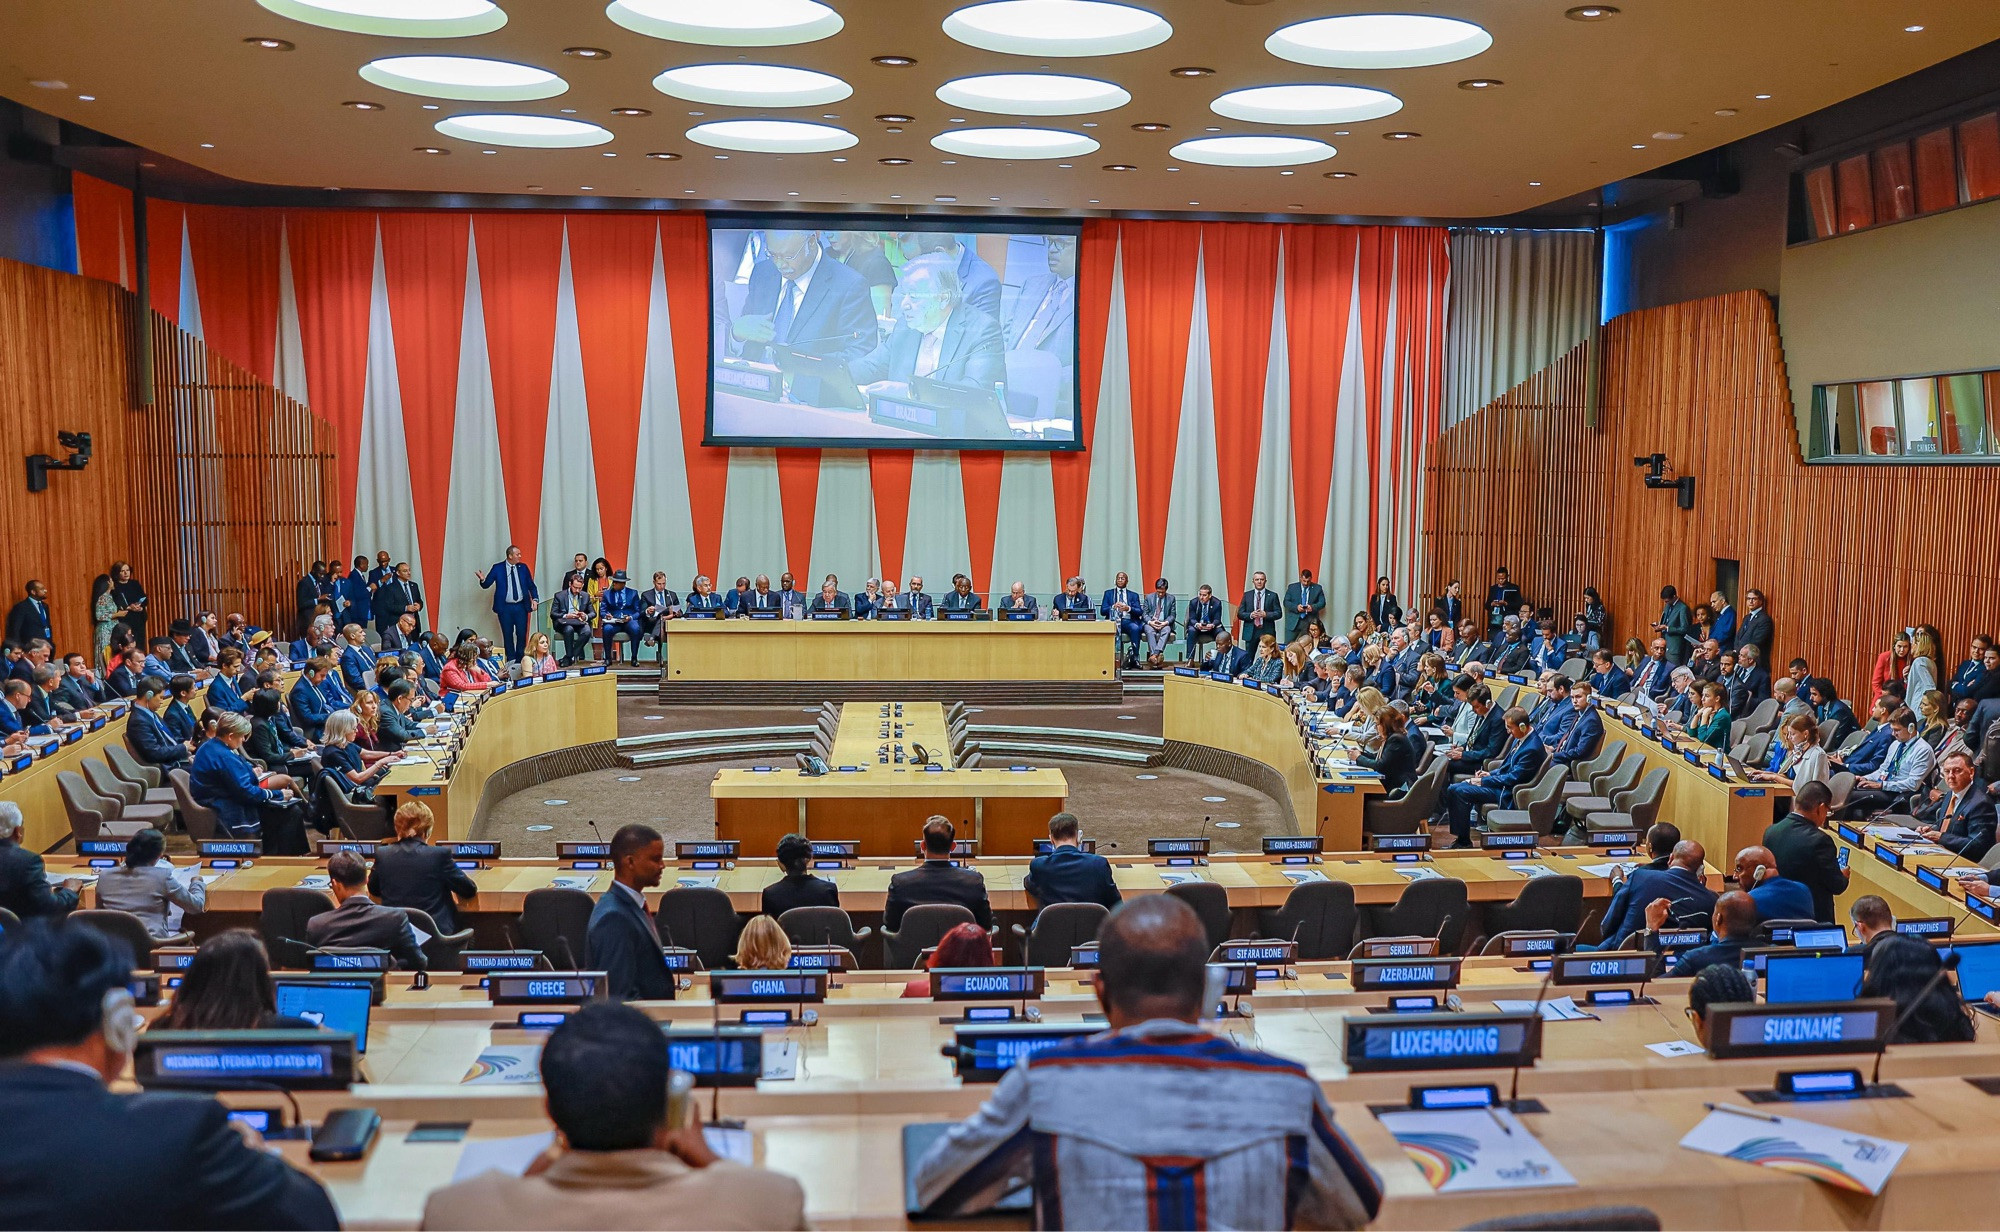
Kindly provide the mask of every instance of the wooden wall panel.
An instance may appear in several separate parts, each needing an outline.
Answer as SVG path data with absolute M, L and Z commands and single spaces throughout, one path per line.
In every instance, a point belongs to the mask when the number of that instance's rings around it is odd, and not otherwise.
M 140 319 L 134 297 L 116 285 L 0 260 L 0 521 L 7 550 L 0 554 L 0 608 L 14 603 L 31 577 L 48 582 L 58 648 L 90 648 L 89 586 L 116 559 L 128 559 L 151 597 L 152 630 L 198 610 L 241 611 L 261 626 L 290 629 L 294 585 L 306 564 L 324 557 L 333 536 L 325 497 L 334 490 L 332 433 L 324 420 L 205 348 L 158 313 L 145 313 L 144 326 L 152 331 L 155 403 L 140 405 L 135 341 Z M 84 472 L 52 474 L 46 492 L 28 494 L 22 457 L 39 451 L 62 457 L 57 430 L 91 432 L 94 458 Z
M 1963 658 L 1969 638 L 2000 623 L 2000 562 L 1991 548 L 1990 523 L 2000 504 L 2000 466 L 1807 465 L 1802 462 L 1773 304 L 1762 292 L 1745 292 L 1624 315 L 1604 329 L 1599 427 L 1587 428 L 1582 403 L 1556 395 L 1583 365 L 1581 348 L 1444 434 L 1432 459 L 1431 592 L 1451 575 L 1481 584 L 1494 565 L 1507 562 L 1529 597 L 1569 616 L 1581 585 L 1596 584 L 1610 606 L 1618 640 L 1641 631 L 1657 616 L 1659 586 L 1671 581 L 1693 602 L 1713 589 L 1717 558 L 1740 562 L 1740 588 L 1760 587 L 1770 599 L 1779 661 L 1801 655 L 1849 696 L 1864 693 L 1874 659 L 1899 627 L 1928 622 L 1943 631 L 1946 674 Z M 1676 472 L 1697 476 L 1695 509 L 1679 511 L 1671 491 L 1645 489 L 1632 457 L 1665 451 Z

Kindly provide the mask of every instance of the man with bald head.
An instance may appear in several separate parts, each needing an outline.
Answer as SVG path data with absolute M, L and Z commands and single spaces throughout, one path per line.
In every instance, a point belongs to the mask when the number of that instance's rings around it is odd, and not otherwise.
M 1578 950 L 1617 949 L 1627 936 L 1646 927 L 1656 904 L 1666 919 L 1697 919 L 1708 914 L 1717 900 L 1703 879 L 1705 849 L 1695 840 L 1681 840 L 1673 846 L 1665 869 L 1638 868 L 1622 880 L 1603 916 L 1602 942 L 1595 946 L 1577 946 Z
M 741 311 L 731 324 L 731 345 L 741 358 L 755 362 L 781 364 L 790 352 L 827 359 L 855 360 L 874 348 L 878 334 L 872 298 L 865 277 L 838 260 L 824 258 L 817 232 L 769 229 L 761 233 L 764 256 L 752 267 Z M 818 377 L 796 376 L 790 383 L 789 398 L 797 403 L 819 404 L 823 391 Z
M 1761 845 L 1744 847 L 1737 853 L 1733 872 L 1738 885 L 1756 903 L 1759 921 L 1780 920 L 1811 920 L 1816 918 L 1812 892 L 1804 883 L 1780 876 L 1777 859 L 1770 849 Z
M 1744 950 L 1757 944 L 1758 909 L 1750 894 L 1732 890 L 1717 899 L 1711 919 L 1713 938 L 1711 944 L 1686 952 L 1668 973 L 1672 977 L 1692 977 L 1710 965 L 1724 964 L 1740 966 Z M 1666 926 L 1667 915 L 1664 905 L 1648 911 L 1649 927 L 1655 931 Z
M 1093 983 L 1111 1029 L 1018 1060 L 979 1112 L 941 1138 L 917 1166 L 916 1189 L 927 1214 L 954 1215 L 983 1210 L 1017 1178 L 1032 1177 L 1041 1227 L 1363 1227 L 1381 1205 L 1381 1182 L 1334 1123 L 1326 1097 L 1302 1065 L 1249 1049 L 1199 1026 L 1213 995 L 1207 988 L 1208 937 L 1193 910 L 1171 895 L 1157 894 L 1126 901 L 1102 925 Z
M 998 319 L 969 302 L 959 274 L 943 255 L 934 253 L 904 263 L 890 304 L 896 323 L 887 336 L 865 356 L 850 363 L 850 372 L 860 386 L 883 382 L 906 384 L 918 376 L 953 385 L 993 388 L 1005 382 L 1006 370 L 1003 342 Z

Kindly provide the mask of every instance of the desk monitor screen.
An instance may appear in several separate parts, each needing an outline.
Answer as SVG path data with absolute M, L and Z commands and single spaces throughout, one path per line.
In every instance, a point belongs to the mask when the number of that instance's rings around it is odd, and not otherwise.
M 1849 942 L 1844 929 L 1837 925 L 1827 925 L 1815 928 L 1799 928 L 1791 931 L 1791 945 L 1800 948 L 1845 948 Z
M 1399 991 L 1413 989 L 1447 989 L 1458 987 L 1462 959 L 1454 956 L 1407 959 L 1355 959 L 1351 965 L 1350 977 L 1357 992 Z
M 1573 986 L 1646 982 L 1657 974 L 1659 955 L 1649 951 L 1621 951 L 1562 956 L 1556 959 L 1552 971 L 1552 984 L 1559 986 Z
M 608 992 L 606 975 L 602 972 L 556 972 L 512 973 L 496 972 L 488 977 L 489 1000 L 496 1005 L 571 1004 L 605 999 Z
M 1988 993 L 2000 991 L 2000 943 L 1982 944 L 1957 944 L 1953 948 L 1959 963 L 1956 975 L 1963 998 L 1968 1002 L 1982 1002 Z
M 1802 1055 L 1875 1052 L 1885 1043 L 1897 1013 L 1895 1001 L 1884 999 L 1793 1004 L 1781 1006 L 1730 1004 L 1711 1006 L 1708 1012 L 1707 1042 L 1710 1055 L 1719 1059 L 1738 1057 L 1780 1057 Z
M 1765 1001 L 1772 1005 L 1852 1000 L 1857 995 L 1862 981 L 1864 958 L 1862 954 L 1825 955 L 1804 952 L 1788 954 L 1775 954 L 1767 958 L 1765 969 Z
M 709 381 L 705 445 L 834 448 L 1079 450 L 1076 303 L 1078 224 L 1039 220 L 938 220 L 742 214 L 715 217 L 709 231 Z M 944 354 L 933 363 L 920 360 L 926 334 L 948 328 Z M 810 293 L 794 306 L 785 298 L 791 276 L 813 270 Z
M 1344 1060 L 1351 1072 L 1478 1068 L 1503 1068 L 1533 1064 L 1541 1052 L 1540 1018 L 1527 1014 L 1482 1014 L 1442 1012 L 1376 1017 L 1354 1015 L 1345 1019 Z
M 1039 967 L 995 968 L 933 968 L 930 972 L 930 995 L 935 1000 L 955 1001 L 972 1000 L 1021 1000 L 1041 997 L 1045 986 L 1045 970 Z
M 670 1028 L 666 1034 L 671 1068 L 691 1073 L 697 1087 L 754 1087 L 762 1074 L 762 1031 L 755 1027 L 719 1025 L 715 1027 L 698 1029 Z
M 142 1086 L 225 1090 L 249 1085 L 295 1089 L 343 1089 L 354 1081 L 356 1051 L 353 1037 L 315 1030 L 207 1031 L 149 1031 L 140 1035 L 133 1057 L 133 1075 Z
M 322 983 L 297 983 L 281 981 L 273 986 L 276 1014 L 302 1019 L 326 1030 L 353 1035 L 357 1052 L 366 1054 L 370 1014 L 370 992 L 365 986 Z
M 955 1073 L 965 1083 L 990 1083 L 999 1081 L 1006 1071 L 1030 1056 L 1077 1038 L 1086 1037 L 1103 1029 L 1102 1024 L 966 1024 L 955 1029 Z
M 789 1002 L 824 1002 L 829 974 L 824 970 L 789 970 L 781 972 L 710 972 L 709 979 L 712 999 L 718 1003 Z

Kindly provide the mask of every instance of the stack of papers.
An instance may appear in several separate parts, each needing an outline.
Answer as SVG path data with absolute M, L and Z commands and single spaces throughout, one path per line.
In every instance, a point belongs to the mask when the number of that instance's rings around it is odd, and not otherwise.
M 1400 1111 L 1383 1114 L 1379 1119 L 1436 1192 L 1453 1192 L 1574 1186 L 1576 1181 L 1512 1112 L 1496 1108 L 1443 1111 Z
M 1619 872 L 1628 876 L 1639 866 L 1634 862 L 1612 862 L 1599 864 L 1583 866 L 1582 871 L 1595 877 L 1610 878 Z
M 1866 832 L 1881 840 L 1896 843 L 1905 843 L 1922 841 L 1923 836 L 1915 831 L 1898 825 L 1874 825 L 1865 827 Z
M 1597 1016 L 1578 1007 L 1570 995 L 1557 998 L 1548 998 L 1541 1001 L 1537 1015 L 1544 1021 L 1570 1021 L 1597 1020 Z M 1503 1013 L 1527 1013 L 1536 1010 L 1536 1002 L 1532 1000 L 1495 1000 L 1496 1009 Z

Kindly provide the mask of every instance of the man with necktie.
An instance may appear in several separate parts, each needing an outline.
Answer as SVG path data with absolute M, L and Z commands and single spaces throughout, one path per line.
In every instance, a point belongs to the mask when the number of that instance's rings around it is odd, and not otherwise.
M 1632 679 L 1632 691 L 1657 700 L 1665 694 L 1669 685 L 1672 666 L 1666 660 L 1666 642 L 1656 637 L 1650 645 L 1648 657 L 1641 663 Z
M 1281 613 L 1281 596 L 1268 587 L 1266 574 L 1260 571 L 1252 575 L 1251 588 L 1244 592 L 1239 604 L 1238 615 L 1241 639 L 1254 643 L 1264 634 L 1276 631 Z
M 782 604 L 781 596 L 772 590 L 769 575 L 759 574 L 755 579 L 752 590 L 748 594 L 742 604 L 742 610 L 747 613 L 780 612 Z
M 1177 599 L 1170 593 L 1167 578 L 1157 578 L 1153 591 L 1147 594 L 1141 605 L 1141 622 L 1147 650 L 1149 667 L 1157 669 L 1163 666 L 1165 652 L 1172 637 L 1176 621 Z
M 582 574 L 572 574 L 567 586 L 552 602 L 552 623 L 563 640 L 565 652 L 559 666 L 567 667 L 587 657 L 592 621 L 596 606 L 589 595 Z
M 795 575 L 789 571 L 781 575 L 779 593 L 779 608 L 783 618 L 788 620 L 802 617 L 807 605 L 807 596 L 797 588 Z M 913 579 L 914 584 L 921 579 Z
M 1084 590 L 1085 584 L 1083 578 L 1074 576 L 1066 580 L 1062 591 L 1054 597 L 1052 606 L 1059 620 L 1069 613 L 1088 613 L 1094 610 Z
M 1462 583 L 1457 579 L 1451 579 L 1443 596 L 1438 599 L 1435 610 L 1442 616 L 1445 624 L 1456 630 L 1463 618 L 1464 602 L 1462 595 Z
M 1121 571 L 1116 574 L 1114 587 L 1104 592 L 1100 605 L 1100 617 L 1116 622 L 1118 644 L 1122 649 L 1122 665 L 1127 668 L 1136 668 L 1139 647 L 1144 627 L 1139 615 L 1140 595 L 1130 588 L 1128 573 Z
M 617 663 L 617 641 L 621 637 L 625 638 L 633 666 L 637 664 L 641 622 L 640 615 L 641 606 L 639 596 L 628 587 L 629 574 L 621 568 L 613 573 L 610 586 L 600 595 L 600 604 L 602 659 L 607 664 Z
M 25 598 L 15 604 L 9 613 L 6 625 L 6 640 L 16 645 L 25 646 L 33 639 L 54 640 L 48 603 L 49 590 L 45 583 L 37 579 L 27 582 Z
M 877 344 L 878 327 L 869 285 L 859 273 L 837 260 L 823 260 L 820 240 L 816 232 L 801 230 L 769 230 L 761 233 L 765 257 L 754 265 L 746 286 L 743 311 L 731 324 L 732 341 L 743 360 L 783 365 L 790 352 L 826 359 L 852 361 L 868 353 Z M 788 391 L 792 402 L 820 404 L 823 391 L 819 376 L 793 376 Z
M 1941 767 L 1942 784 L 1934 791 L 1935 799 L 1917 809 L 1915 814 L 1922 823 L 1916 829 L 1927 839 L 1956 852 L 1967 861 L 1979 862 L 1994 844 L 1996 827 L 1996 807 L 1988 791 L 1974 776 L 1971 756 L 1963 750 L 1955 750 L 1944 758 Z
M 1037 601 L 1034 596 L 1027 594 L 1024 583 L 1017 581 L 1010 585 L 1008 595 L 1001 603 L 999 609 L 1003 618 L 1033 620 L 1039 617 Z
M 660 649 L 659 661 L 664 662 L 666 655 L 666 622 L 678 615 L 679 599 L 676 593 L 667 587 L 667 577 L 664 571 L 656 571 L 652 578 L 652 588 L 640 595 L 641 617 L 645 639 L 658 645 Z
M 924 592 L 924 584 L 922 576 L 911 576 L 906 594 L 906 601 L 914 620 L 933 620 L 936 612 L 933 598 Z
M 1325 590 L 1315 581 L 1312 569 L 1300 569 L 1298 581 L 1287 587 L 1285 605 L 1288 616 L 1287 642 L 1296 641 L 1303 635 L 1308 624 L 1315 619 L 1323 620 L 1326 603 Z
M 420 588 L 411 578 L 411 566 L 406 562 L 400 562 L 395 565 L 393 574 L 378 586 L 374 603 L 374 623 L 379 636 L 395 624 L 403 613 L 408 612 L 415 616 L 417 630 L 421 634 L 423 601 Z
M 1235 645 L 1228 631 L 1224 628 L 1215 634 L 1213 653 L 1201 665 L 1203 671 L 1239 678 L 1248 668 L 1251 661 L 1249 651 Z
M 505 658 L 508 663 L 518 662 L 524 653 L 531 614 L 539 603 L 539 595 L 531 570 L 524 562 L 522 550 L 517 545 L 508 545 L 502 562 L 496 564 L 483 575 L 475 574 L 475 579 L 482 589 L 495 589 L 492 607 L 500 624 Z
M 1197 595 L 1189 601 L 1185 627 L 1184 660 L 1190 663 L 1200 663 L 1197 651 L 1202 644 L 1215 643 L 1222 631 L 1223 613 L 1221 600 L 1213 595 L 1211 586 L 1203 584 L 1198 587 Z

